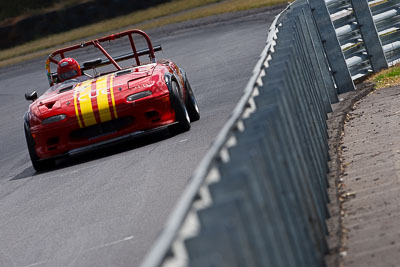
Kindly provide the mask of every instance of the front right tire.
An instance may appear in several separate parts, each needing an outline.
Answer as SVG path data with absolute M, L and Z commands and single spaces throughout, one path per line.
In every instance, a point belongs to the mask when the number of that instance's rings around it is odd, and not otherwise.
M 33 168 L 37 171 L 44 171 L 49 169 L 55 166 L 55 162 L 53 159 L 49 159 L 41 160 L 40 159 L 37 155 L 35 149 L 35 144 L 29 128 L 27 124 L 25 122 L 24 126 L 24 130 L 28 149 Z

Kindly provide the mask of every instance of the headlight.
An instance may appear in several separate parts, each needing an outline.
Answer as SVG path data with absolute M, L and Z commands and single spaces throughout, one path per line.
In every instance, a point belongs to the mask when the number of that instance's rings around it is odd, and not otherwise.
M 44 119 L 42 122 L 42 124 L 48 124 L 56 122 L 63 120 L 67 117 L 65 114 L 62 114 L 54 116 Z
M 152 95 L 152 91 L 147 91 L 149 90 L 145 91 L 144 91 L 130 95 L 127 97 L 127 101 L 130 102 L 146 97 Z

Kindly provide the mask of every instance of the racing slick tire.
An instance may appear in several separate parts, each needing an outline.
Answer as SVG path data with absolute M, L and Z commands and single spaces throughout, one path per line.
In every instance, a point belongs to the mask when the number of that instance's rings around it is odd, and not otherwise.
M 51 168 L 55 166 L 55 162 L 53 159 L 49 159 L 41 160 L 40 159 L 37 155 L 34 148 L 34 141 L 32 136 L 28 127 L 25 122 L 24 127 L 25 135 L 29 153 L 33 168 L 37 171 L 44 171 Z
M 173 80 L 171 84 L 172 89 L 170 95 L 171 104 L 173 109 L 174 109 L 176 118 L 177 124 L 172 125 L 168 128 L 171 134 L 175 135 L 189 130 L 191 126 L 190 123 L 190 117 L 185 105 L 182 99 L 179 94 L 179 89 L 178 84 L 177 82 Z
M 200 119 L 200 112 L 198 106 L 197 101 L 195 97 L 192 89 L 188 80 L 186 78 L 185 88 L 186 86 L 187 91 L 186 104 L 185 102 L 186 108 L 189 114 L 190 120 L 192 122 L 196 121 Z

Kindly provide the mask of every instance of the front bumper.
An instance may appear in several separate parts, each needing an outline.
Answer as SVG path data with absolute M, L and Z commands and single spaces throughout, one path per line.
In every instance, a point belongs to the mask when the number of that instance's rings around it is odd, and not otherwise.
M 58 157 L 80 153 L 87 150 L 92 150 L 110 144 L 126 140 L 159 128 L 161 128 L 175 123 L 175 113 L 171 106 L 169 99 L 169 94 L 160 96 L 133 103 L 123 103 L 117 106 L 118 112 L 118 119 L 106 122 L 101 124 L 113 124 L 114 121 L 128 119 L 129 123 L 101 134 L 88 127 L 84 128 L 80 128 L 75 119 L 70 117 L 68 122 L 55 123 L 52 125 L 31 130 L 35 143 L 35 149 L 36 153 L 40 159 L 56 158 Z M 91 127 L 97 128 L 97 124 Z M 99 127 L 101 132 L 103 128 Z
M 144 131 L 138 131 L 121 136 L 111 139 L 110 139 L 90 145 L 73 149 L 65 153 L 52 157 L 51 158 L 54 159 L 60 159 L 65 157 L 74 156 L 81 154 L 87 153 L 88 152 L 92 152 L 97 150 L 106 148 L 112 146 L 114 146 L 120 143 L 126 142 L 139 137 L 142 136 L 158 132 L 164 130 L 168 128 L 168 126 L 176 124 L 178 122 L 175 122 L 168 125 L 162 126 L 148 130 Z M 38 161 L 46 160 L 50 158 L 41 159 Z

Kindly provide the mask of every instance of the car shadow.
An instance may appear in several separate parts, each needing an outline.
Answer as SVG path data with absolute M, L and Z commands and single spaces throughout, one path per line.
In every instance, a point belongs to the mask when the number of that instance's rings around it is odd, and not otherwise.
M 56 165 L 56 169 L 61 169 L 84 163 L 118 154 L 133 150 L 139 148 L 168 139 L 172 136 L 167 129 L 161 129 L 154 132 L 135 137 L 129 140 L 124 141 L 113 144 L 103 148 L 100 148 L 86 152 L 84 152 L 68 157 L 57 160 Z
M 36 175 L 37 173 L 33 168 L 32 166 L 29 166 L 20 173 L 8 180 L 11 181 L 18 180 L 32 177 Z
M 87 152 L 83 152 L 72 156 L 63 158 L 56 160 L 55 166 L 47 170 L 38 172 L 34 170 L 31 165 L 20 173 L 10 179 L 9 181 L 18 180 L 28 178 L 38 175 L 48 173 L 53 171 L 58 170 L 92 161 L 129 151 L 155 143 L 160 142 L 174 136 L 174 135 L 169 132 L 168 129 L 161 129 L 153 132 L 132 138 L 132 139 L 116 143 L 103 148 L 98 148 Z

